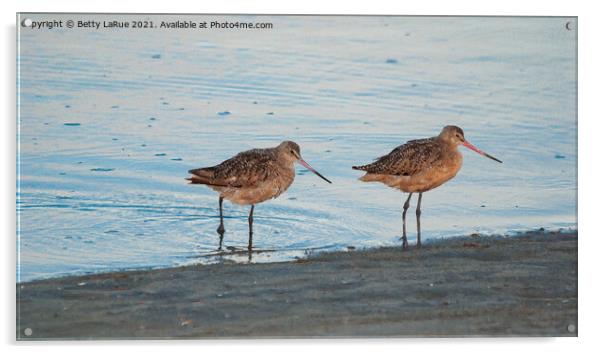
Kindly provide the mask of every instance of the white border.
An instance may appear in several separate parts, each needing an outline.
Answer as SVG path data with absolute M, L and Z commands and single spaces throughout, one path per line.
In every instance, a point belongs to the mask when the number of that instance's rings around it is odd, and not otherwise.
M 327 2 L 323 0 L 304 0 L 293 4 L 274 0 L 191 1 L 165 0 L 161 2 L 128 2 L 121 0 L 107 0 L 91 2 L 69 0 L 31 1 L 2 1 L 2 52 L 2 65 L 5 81 L 2 87 L 3 127 L 2 152 L 1 157 L 4 170 L 0 197 L 2 201 L 3 251 L 4 278 L 2 296 L 3 318 L 1 322 L 2 343 L 7 351 L 58 353 L 79 353 L 84 345 L 87 352 L 98 353 L 108 350 L 143 350 L 147 353 L 162 353 L 175 344 L 180 353 L 207 351 L 235 351 L 247 353 L 293 353 L 319 349 L 337 349 L 346 353 L 364 352 L 373 348 L 381 353 L 408 351 L 432 352 L 491 353 L 501 353 L 531 351 L 566 354 L 575 351 L 594 351 L 600 344 L 598 331 L 601 318 L 600 265 L 602 238 L 596 217 L 600 218 L 598 204 L 602 199 L 600 195 L 600 140 L 600 95 L 600 67 L 602 60 L 600 53 L 600 12 L 596 11 L 595 2 L 506 0 L 496 2 L 459 0 L 449 1 L 435 1 L 427 0 L 398 2 L 378 0 Z M 539 339 L 417 339 L 299 340 L 274 341 L 258 340 L 216 341 L 87 342 L 15 343 L 15 161 L 16 152 L 15 131 L 15 14 L 17 12 L 159 12 L 301 14 L 391 14 L 456 15 L 522 15 L 579 16 L 579 232 L 579 338 Z

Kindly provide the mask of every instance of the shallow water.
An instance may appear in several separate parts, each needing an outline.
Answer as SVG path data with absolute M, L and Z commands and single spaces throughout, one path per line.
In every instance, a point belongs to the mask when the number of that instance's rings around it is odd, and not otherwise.
M 460 125 L 470 142 L 505 162 L 501 165 L 464 149 L 464 166 L 456 178 L 423 196 L 422 230 L 424 239 L 475 233 L 499 233 L 542 227 L 557 228 L 576 227 L 576 33 L 565 29 L 566 18 L 523 18 L 236 16 L 151 16 L 152 21 L 184 19 L 273 22 L 272 30 L 162 30 L 20 29 L 19 62 L 19 179 L 17 204 L 19 248 L 18 281 L 70 274 L 145 267 L 163 267 L 196 262 L 247 261 L 246 255 L 217 257 L 218 196 L 208 188 L 186 184 L 187 169 L 217 164 L 239 151 L 255 147 L 271 147 L 288 138 L 300 143 L 305 160 L 334 182 L 331 186 L 299 166 L 294 184 L 279 198 L 256 206 L 254 245 L 259 249 L 275 251 L 256 254 L 253 261 L 280 261 L 317 251 L 399 244 L 403 195 L 382 185 L 357 182 L 360 172 L 351 170 L 352 165 L 366 163 L 410 139 L 433 136 L 446 124 Z M 247 241 L 247 208 L 225 203 L 225 246 L 244 247 Z M 118 17 L 72 15 L 61 18 L 113 20 Z M 412 212 L 408 226 L 410 242 L 415 241 L 415 221 Z M 62 17 L 35 15 L 36 20 Z M 125 16 L 120 19 L 139 19 L 145 16 Z

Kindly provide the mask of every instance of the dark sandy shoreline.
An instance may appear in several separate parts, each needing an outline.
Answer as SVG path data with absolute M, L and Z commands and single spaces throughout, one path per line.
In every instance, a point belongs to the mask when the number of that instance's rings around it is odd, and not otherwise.
M 213 264 L 154 270 L 121 272 L 50 279 L 17 284 L 17 340 L 74 339 L 182 338 L 376 336 L 577 336 L 577 231 L 563 233 L 537 231 L 511 237 L 464 237 L 430 242 L 421 249 L 403 252 L 398 248 L 382 248 L 362 251 L 326 253 L 293 262 L 258 264 Z M 32 331 L 30 336 L 25 335 L 28 328 Z

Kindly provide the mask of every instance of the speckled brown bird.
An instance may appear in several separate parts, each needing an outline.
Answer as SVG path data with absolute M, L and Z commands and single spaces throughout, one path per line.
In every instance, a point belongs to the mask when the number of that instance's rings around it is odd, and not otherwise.
M 417 221 L 417 247 L 421 248 L 421 235 L 420 222 L 422 193 L 428 191 L 441 185 L 455 176 L 462 166 L 462 156 L 457 147 L 462 145 L 482 155 L 501 163 L 501 161 L 476 148 L 465 139 L 463 130 L 456 126 L 445 126 L 438 136 L 424 139 L 412 140 L 394 149 L 388 154 L 378 158 L 373 163 L 361 166 L 352 166 L 353 169 L 365 171 L 367 173 L 359 179 L 365 182 L 380 182 L 409 194 L 404 204 L 402 216 L 403 222 L 402 249 L 408 248 L 406 232 L 406 214 L 413 193 L 419 193 L 416 211 Z
M 219 193 L 219 202 L 220 224 L 217 231 L 220 236 L 219 249 L 222 250 L 223 237 L 225 232 L 222 207 L 223 198 L 240 205 L 251 205 L 248 221 L 249 225 L 249 235 L 248 250 L 250 256 L 252 249 L 253 223 L 253 213 L 255 204 L 277 197 L 286 191 L 295 179 L 295 170 L 294 163 L 297 162 L 329 183 L 332 183 L 309 165 L 302 159 L 299 145 L 291 141 L 285 141 L 273 148 L 255 149 L 242 152 L 231 158 L 215 166 L 195 169 L 188 171 L 192 176 L 186 179 L 192 184 L 204 184 Z

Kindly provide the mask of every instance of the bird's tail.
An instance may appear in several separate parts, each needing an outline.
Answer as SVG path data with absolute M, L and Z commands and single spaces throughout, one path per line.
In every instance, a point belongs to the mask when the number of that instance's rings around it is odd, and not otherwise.
M 220 187 L 239 188 L 239 186 L 235 185 L 220 183 L 221 181 L 215 179 L 214 172 L 214 167 L 209 167 L 205 168 L 200 168 L 187 171 L 193 176 L 185 179 L 189 181 L 189 184 L 201 184 L 210 186 L 215 187 Z
M 356 166 L 352 166 L 352 169 L 356 170 L 360 170 L 366 172 L 363 176 L 359 178 L 360 181 L 367 182 L 381 181 L 382 177 L 381 175 L 371 173 L 371 168 L 374 164 L 365 164 L 367 165 Z
M 359 170 L 366 171 L 367 169 L 370 165 L 371 164 L 367 164 L 367 165 L 356 166 L 352 166 L 352 169 L 357 170 Z
M 211 184 L 213 177 L 213 172 L 211 168 L 200 168 L 196 169 L 193 169 L 188 171 L 192 176 L 188 178 L 185 179 L 188 180 L 190 184 L 202 184 L 211 185 L 212 183 Z

